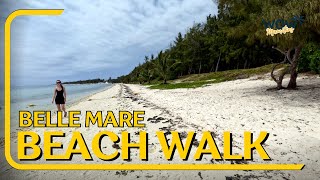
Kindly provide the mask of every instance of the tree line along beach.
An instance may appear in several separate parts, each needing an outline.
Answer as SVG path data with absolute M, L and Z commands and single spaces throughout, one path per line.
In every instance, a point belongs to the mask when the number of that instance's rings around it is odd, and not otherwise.
M 92 172 L 80 171 L 71 178 L 75 179 L 85 176 L 91 178 L 103 176 L 107 173 L 108 177 L 137 178 L 137 177 L 154 179 L 158 177 L 169 178 L 192 178 L 197 179 L 214 177 L 221 178 L 230 177 L 249 178 L 247 177 L 265 179 L 270 177 L 278 179 L 286 178 L 291 179 L 299 179 L 304 178 L 309 179 L 320 174 L 318 170 L 319 144 L 320 145 L 318 116 L 320 112 L 319 98 L 320 78 L 316 76 L 302 76 L 297 80 L 301 87 L 297 91 L 273 90 L 267 90 L 270 86 L 274 86 L 273 81 L 266 75 L 213 84 L 197 88 L 183 88 L 168 90 L 149 89 L 145 86 L 129 84 L 116 84 L 108 89 L 90 96 L 67 108 L 71 110 L 79 110 L 83 113 L 79 120 L 84 124 L 86 111 L 107 113 L 107 111 L 117 112 L 124 109 L 130 111 L 139 109 L 146 111 L 145 118 L 146 127 L 140 129 L 130 128 L 115 128 L 111 130 L 120 135 L 123 130 L 133 134 L 137 131 L 144 130 L 148 132 L 154 132 L 160 130 L 165 132 L 174 131 L 180 132 L 183 140 L 185 140 L 185 132 L 192 131 L 199 133 L 209 130 L 217 140 L 217 146 L 221 149 L 223 145 L 220 141 L 224 130 L 233 132 L 233 147 L 234 153 L 241 153 L 242 141 L 242 132 L 247 130 L 256 133 L 262 130 L 268 131 L 270 135 L 264 146 L 273 161 L 263 162 L 256 157 L 251 161 L 213 161 L 209 156 L 205 156 L 201 162 L 190 160 L 185 162 L 174 156 L 172 163 L 241 163 L 297 163 L 308 164 L 302 171 L 220 171 L 222 172 L 212 171 L 152 171 L 148 172 L 136 171 L 96 171 Z M 67 177 L 70 171 L 48 171 L 44 172 L 38 171 L 32 173 L 27 171 L 17 171 L 6 163 L 2 163 L 1 171 L 7 171 L 6 176 L 15 177 L 23 175 L 32 178 L 39 177 L 44 178 L 57 177 Z M 149 153 L 153 163 L 167 163 L 164 159 L 159 145 L 154 136 L 149 137 L 150 146 Z M 79 131 L 85 135 L 90 150 L 92 136 L 102 129 L 93 126 L 89 128 L 82 127 L 76 128 L 60 129 L 66 132 Z M 139 161 L 139 150 L 131 150 L 131 160 L 125 163 L 149 163 Z M 102 150 L 106 151 L 105 147 L 112 147 L 121 151 L 120 145 L 107 141 L 103 141 Z M 55 140 L 66 145 L 70 142 L 71 135 L 63 138 L 55 138 Z M 78 156 L 74 156 L 71 163 L 91 163 Z M 12 132 L 12 147 L 16 147 L 15 132 Z M 42 134 L 45 129 L 39 128 L 32 131 Z M 200 140 L 196 138 L 192 146 L 197 147 Z M 93 163 L 105 163 L 96 157 Z M 120 159 L 107 163 L 124 163 Z M 49 163 L 40 159 L 36 163 Z M 16 149 L 12 149 L 14 156 Z M 134 142 L 139 140 L 133 137 Z M 254 152 L 254 157 L 259 156 Z M 1 151 L 5 150 L 1 145 Z M 191 151 L 191 155 L 196 152 Z
M 268 170 L 254 171 L 209 171 L 201 170 L 179 171 L 168 171 L 156 170 L 152 171 L 130 170 L 76 171 L 19 171 L 10 166 L 5 159 L 1 157 L 0 170 L 0 179 L 18 179 L 22 177 L 29 179 L 100 179 L 104 178 L 117 179 L 225 179 L 316 179 L 320 177 L 320 122 L 320 49 L 319 0 L 244 1 L 216 0 L 217 14 L 207 16 L 203 23 L 195 23 L 184 32 L 178 32 L 167 48 L 158 49 L 156 53 L 148 53 L 126 74 L 106 80 L 101 79 L 67 82 L 65 86 L 68 92 L 67 111 L 81 111 L 80 122 L 84 124 L 86 111 L 107 113 L 111 110 L 117 116 L 119 111 L 132 111 L 139 110 L 145 112 L 145 127 L 133 128 L 124 127 L 111 129 L 114 133 L 120 136 L 124 131 L 136 135 L 141 131 L 151 132 L 162 131 L 170 138 L 171 131 L 178 131 L 182 140 L 186 140 L 188 132 L 192 131 L 199 134 L 207 130 L 217 141 L 217 147 L 223 150 L 223 131 L 230 131 L 233 135 L 232 151 L 236 154 L 242 154 L 244 131 L 250 131 L 257 135 L 262 131 L 268 131 L 269 137 L 263 145 L 270 156 L 270 162 L 259 159 L 255 150 L 253 160 L 226 160 L 216 161 L 209 155 L 205 155 L 200 162 L 191 158 L 186 161 L 181 160 L 176 153 L 171 162 L 166 160 L 156 135 L 148 136 L 149 161 L 140 161 L 138 149 L 130 151 L 131 158 L 124 160 L 104 161 L 96 157 L 87 162 L 77 155 L 72 157 L 72 161 L 55 163 L 86 164 L 139 164 L 278 164 L 306 164 L 302 171 L 272 171 Z M 55 105 L 50 103 L 54 84 L 40 87 L 12 88 L 11 111 L 11 153 L 14 160 L 18 161 L 17 152 L 17 131 L 30 130 L 42 135 L 47 128 L 22 128 L 18 126 L 18 111 L 24 109 L 29 111 L 42 109 L 54 112 Z M 54 138 L 66 147 L 72 138 L 72 133 L 76 131 L 84 134 L 89 150 L 92 151 L 92 139 L 97 133 L 110 128 L 93 126 L 89 128 L 82 127 L 60 128 L 67 136 Z M 104 138 L 101 142 L 101 150 L 106 153 L 111 149 L 122 152 L 120 143 L 116 143 Z M 280 27 L 284 27 L 287 20 L 296 24 L 287 33 L 278 33 Z M 191 156 L 195 155 L 195 149 L 199 146 L 201 139 L 197 136 L 192 142 Z M 273 36 L 268 36 L 268 30 L 263 22 L 275 22 L 280 19 L 272 28 Z M 4 155 L 4 138 L 0 136 L 0 153 Z M 53 163 L 40 158 L 34 162 L 41 165 Z M 63 149 L 56 149 L 56 153 L 64 154 Z M 140 140 L 133 136 L 132 141 L 136 142 Z M 39 146 L 44 146 L 44 142 L 40 141 Z M 5 108 L 0 107 L 1 115 Z M 85 62 L 91 60 L 83 58 Z M 22 163 L 35 163 L 28 161 Z M 54 115 L 53 120 L 58 118 Z

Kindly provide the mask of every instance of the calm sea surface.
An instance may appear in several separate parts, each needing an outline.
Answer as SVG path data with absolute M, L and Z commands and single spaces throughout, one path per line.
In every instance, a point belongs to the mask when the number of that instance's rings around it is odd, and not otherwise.
M 32 111 L 35 110 L 52 110 L 56 111 L 56 105 L 51 103 L 55 86 L 56 85 L 44 85 L 46 86 L 22 87 L 15 87 L 11 88 L 11 128 L 18 128 L 18 119 L 19 111 L 22 110 Z M 63 86 L 66 88 L 67 94 L 67 106 L 78 101 L 79 100 L 88 96 L 94 93 L 103 91 L 113 86 L 110 84 L 99 83 L 101 84 L 89 84 L 75 85 L 67 84 Z M 4 136 L 3 131 L 4 133 L 4 108 L 2 104 L 0 112 L 1 116 L 0 129 L 0 137 Z M 3 89 L 0 90 L 1 94 L 0 99 L 3 103 Z M 33 104 L 35 106 L 29 106 Z

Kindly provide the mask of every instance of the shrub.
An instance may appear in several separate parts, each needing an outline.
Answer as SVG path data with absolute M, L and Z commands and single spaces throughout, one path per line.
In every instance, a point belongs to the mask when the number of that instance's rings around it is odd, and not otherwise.
M 311 55 L 310 56 L 310 62 L 309 66 L 310 70 L 316 73 L 320 74 L 320 50 L 317 50 L 316 52 Z
M 320 73 L 320 45 L 313 43 L 309 43 L 303 48 L 299 61 L 298 68 L 298 72 L 305 72 L 312 71 L 316 73 Z

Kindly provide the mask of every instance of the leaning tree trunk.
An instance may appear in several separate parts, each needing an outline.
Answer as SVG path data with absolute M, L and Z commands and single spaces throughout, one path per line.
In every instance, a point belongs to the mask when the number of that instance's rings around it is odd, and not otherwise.
M 201 60 L 200 62 L 198 74 L 201 74 L 202 62 Z
M 297 71 L 298 61 L 302 48 L 303 47 L 299 46 L 295 48 L 295 52 L 291 62 L 290 73 L 290 80 L 288 84 L 287 89 L 295 89 L 297 86 L 296 80 L 298 75 Z
M 279 76 L 278 79 L 276 79 L 273 73 L 277 65 L 275 65 L 271 73 L 271 76 L 273 80 L 277 83 L 277 88 L 278 90 L 283 89 L 282 83 L 285 75 L 288 73 L 288 68 L 286 67 L 281 71 Z
M 221 51 L 219 57 L 216 67 L 215 72 L 217 72 L 219 67 L 219 65 L 221 58 Z
M 214 61 L 210 70 L 210 72 L 213 72 L 215 62 L 214 64 Z
M 271 77 L 277 84 L 277 88 L 278 90 L 283 89 L 282 82 L 284 77 L 288 72 L 288 70 L 286 66 L 285 69 L 281 71 L 279 76 L 278 79 L 275 77 L 274 72 L 277 66 L 278 66 L 285 63 L 286 61 L 286 56 L 284 60 L 284 61 L 279 63 L 275 65 L 274 66 L 271 72 Z

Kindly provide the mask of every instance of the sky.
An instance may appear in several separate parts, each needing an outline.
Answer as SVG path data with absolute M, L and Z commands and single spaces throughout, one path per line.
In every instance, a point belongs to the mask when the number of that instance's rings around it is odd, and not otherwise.
M 13 86 L 52 84 L 58 79 L 65 81 L 71 81 L 98 78 L 106 79 L 110 77 L 115 78 L 129 73 L 134 67 L 143 62 L 146 55 L 157 54 L 160 50 L 167 49 L 179 32 L 185 33 L 194 23 L 205 22 L 207 15 L 217 13 L 217 8 L 212 0 L 136 0 L 106 1 L 101 0 L 89 1 L 79 0 L 75 1 L 37 0 L 16 0 L 0 1 L 0 21 L 3 27 L 6 17 L 13 11 L 17 9 L 64 9 L 62 16 L 43 16 L 19 17 L 13 21 L 12 28 L 11 81 Z M 0 29 L 1 37 L 0 51 L 3 58 L 3 28 Z M 3 72 L 3 62 L 0 71 Z

